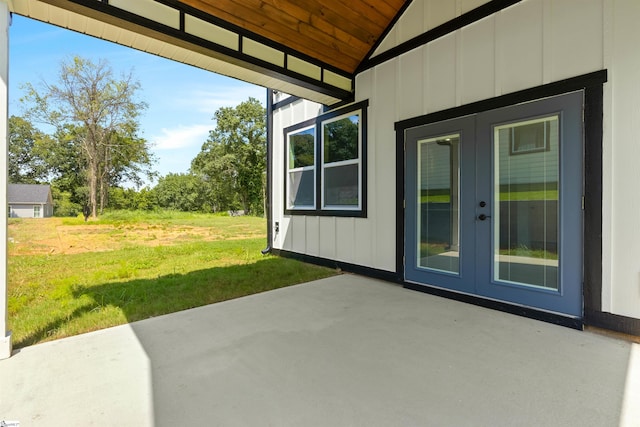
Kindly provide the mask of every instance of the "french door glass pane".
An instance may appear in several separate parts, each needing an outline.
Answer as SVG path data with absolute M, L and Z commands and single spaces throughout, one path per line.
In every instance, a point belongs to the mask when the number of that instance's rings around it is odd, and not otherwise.
M 495 160 L 493 221 L 494 227 L 493 250 L 494 263 L 493 274 L 494 280 L 558 290 L 558 269 L 559 167 L 559 120 L 558 115 L 494 127 L 494 150 Z
M 460 134 L 454 134 L 445 136 L 418 141 L 417 160 L 418 164 L 417 183 L 417 205 L 418 231 L 417 266 L 419 267 L 454 273 L 460 273 L 459 238 L 459 150 Z

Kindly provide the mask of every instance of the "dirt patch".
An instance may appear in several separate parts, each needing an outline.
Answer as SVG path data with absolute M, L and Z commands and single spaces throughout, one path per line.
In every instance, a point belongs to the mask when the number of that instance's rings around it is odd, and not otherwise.
M 227 239 L 241 239 L 259 237 L 260 234 L 250 232 L 243 234 L 234 233 L 233 238 L 222 230 L 211 227 L 202 227 L 182 225 L 164 225 L 140 223 L 122 225 L 100 224 L 64 225 L 60 219 L 56 218 L 42 220 L 29 220 L 27 225 L 22 222 L 9 225 L 10 247 L 10 255 L 65 254 L 75 254 L 87 252 L 94 252 L 111 251 L 133 246 L 164 246 L 181 243 L 188 241 L 213 241 Z

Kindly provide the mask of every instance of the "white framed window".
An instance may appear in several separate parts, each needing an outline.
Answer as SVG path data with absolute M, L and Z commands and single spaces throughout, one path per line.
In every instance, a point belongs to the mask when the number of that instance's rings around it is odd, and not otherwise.
M 37 205 L 34 205 L 33 208 L 33 217 L 36 218 L 40 218 L 41 216 L 41 206 Z
M 362 134 L 360 124 L 362 114 L 358 111 L 333 118 L 321 122 L 321 135 L 322 145 L 321 149 L 322 169 L 322 209 L 360 210 L 361 206 L 361 158 Z
M 315 209 L 316 203 L 316 174 L 315 170 L 316 156 L 316 127 L 314 125 L 291 131 L 286 135 L 287 143 L 287 185 L 286 183 L 287 192 L 286 197 L 288 209 L 305 209 L 303 210 Z

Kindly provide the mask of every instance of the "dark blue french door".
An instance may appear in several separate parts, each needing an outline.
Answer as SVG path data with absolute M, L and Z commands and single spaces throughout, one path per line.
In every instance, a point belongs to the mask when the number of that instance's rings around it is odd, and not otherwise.
M 405 138 L 405 280 L 577 317 L 582 316 L 582 248 L 583 154 L 582 91 L 408 129 Z

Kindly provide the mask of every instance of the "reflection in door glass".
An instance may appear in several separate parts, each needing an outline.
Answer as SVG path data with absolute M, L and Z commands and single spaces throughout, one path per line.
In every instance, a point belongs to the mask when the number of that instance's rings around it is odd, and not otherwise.
M 460 269 L 459 264 L 459 150 L 460 134 L 445 136 L 418 141 L 418 154 L 417 195 L 418 199 L 417 208 L 417 231 L 418 235 L 417 262 L 418 267 L 426 268 L 455 273 L 459 273 Z
M 559 116 L 553 116 L 494 127 L 494 150 L 495 160 L 493 220 L 494 230 L 493 246 L 494 260 L 494 280 L 554 289 L 558 290 L 558 249 L 559 127 Z

